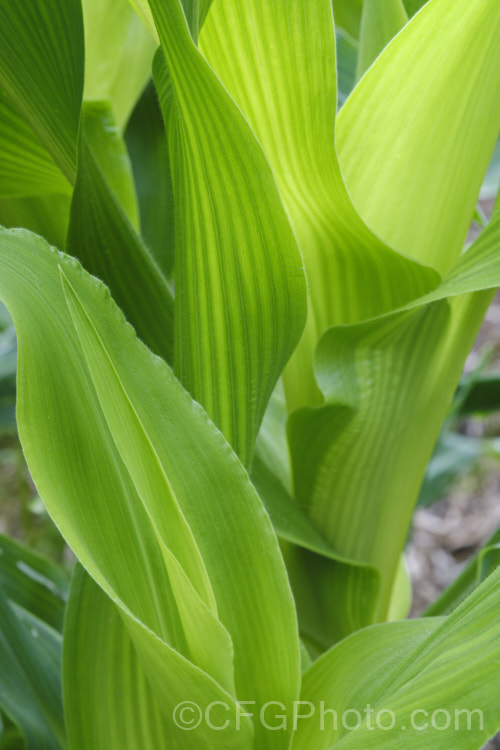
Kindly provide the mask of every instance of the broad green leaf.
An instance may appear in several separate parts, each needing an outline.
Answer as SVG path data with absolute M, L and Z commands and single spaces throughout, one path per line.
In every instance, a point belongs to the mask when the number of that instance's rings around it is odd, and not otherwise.
M 232 652 L 222 629 L 203 603 L 197 604 L 197 597 L 188 585 L 182 586 L 185 575 L 158 535 L 158 530 L 143 504 L 133 480 L 125 468 L 117 448 L 108 433 L 105 418 L 99 407 L 88 372 L 84 369 L 77 380 L 70 384 L 67 403 L 60 410 L 59 419 L 73 421 L 84 408 L 87 414 L 80 422 L 80 437 L 73 433 L 74 448 L 79 458 L 56 459 L 60 466 L 59 473 L 54 469 L 53 476 L 62 492 L 64 467 L 68 466 L 66 480 L 69 484 L 61 510 L 64 530 L 65 510 L 70 497 L 77 506 L 71 509 L 77 515 L 78 523 L 73 530 L 73 546 L 82 560 L 97 578 L 106 581 L 108 591 L 145 624 L 134 628 L 146 626 L 181 651 L 206 664 L 218 656 L 217 672 L 228 664 L 225 654 Z M 58 256 L 35 237 L 30 248 L 25 248 L 24 263 L 27 253 L 45 255 L 38 261 L 41 268 L 45 262 L 45 292 L 53 305 L 59 301 L 58 316 L 67 318 L 67 309 L 59 276 Z M 46 374 L 61 377 L 61 364 L 57 365 L 57 348 L 54 344 L 54 337 L 59 336 L 59 347 L 65 354 L 66 367 L 71 361 L 68 345 L 68 330 L 45 331 L 40 343 L 51 352 L 51 363 Z M 92 456 L 95 449 L 88 445 L 87 453 L 80 444 L 91 435 L 93 440 L 98 439 L 100 423 L 101 429 L 100 460 L 92 474 L 87 474 L 85 482 L 78 474 L 77 461 L 83 474 L 97 461 Z M 196 644 L 196 653 L 192 653 L 189 617 L 196 615 L 202 626 L 201 636 Z M 115 498 L 115 506 L 94 508 L 93 517 L 88 516 L 88 503 L 91 496 L 99 504 L 101 497 Z M 22 436 L 23 387 L 19 386 L 18 427 Z M 45 402 L 60 398 L 60 384 L 53 394 L 45 393 Z M 23 372 L 22 337 L 18 330 L 20 345 L 20 379 Z M 73 367 L 81 367 L 83 354 L 79 349 L 80 365 L 73 354 Z M 72 389 L 74 401 L 78 400 L 75 411 L 69 411 Z M 69 330 L 73 332 L 73 349 L 79 345 L 71 325 Z M 51 440 L 60 441 L 64 435 L 57 433 Z M 57 491 L 48 499 L 56 505 Z M 18 262 L 22 262 L 22 251 L 17 247 Z M 74 483 L 77 477 L 81 488 L 75 492 Z M 57 455 L 62 457 L 65 449 L 61 444 Z M 45 325 L 51 326 L 50 317 L 45 315 Z M 111 524 L 116 536 L 109 538 Z M 47 272 L 47 263 L 52 269 L 52 277 Z M 49 463 L 45 461 L 44 473 L 49 470 Z M 86 515 L 85 523 L 77 513 Z M 172 528 L 177 529 L 172 515 Z M 96 533 L 96 525 L 100 525 L 100 533 Z M 66 258 L 67 265 L 71 268 L 71 261 Z M 37 419 L 32 412 L 28 417 Z M 87 434 L 83 431 L 87 422 Z
M 379 616 L 386 617 L 392 585 L 413 509 L 430 455 L 455 390 L 466 357 L 472 345 L 496 286 L 500 285 L 500 218 L 496 218 L 435 291 L 386 316 L 352 326 L 335 327 L 325 333 L 316 351 L 316 376 L 326 400 L 325 407 L 297 411 L 290 417 L 289 432 L 295 491 L 299 501 L 337 553 L 377 567 L 383 574 Z
M 152 0 L 151 4 L 175 97 L 176 117 L 173 122 L 170 141 L 176 211 L 175 303 L 176 307 L 175 368 L 183 384 L 204 407 L 246 465 L 250 463 L 255 439 L 271 393 L 303 330 L 306 312 L 306 291 L 302 261 L 271 170 L 263 152 L 243 116 L 193 43 L 179 0 L 162 3 Z M 155 58 L 154 74 L 161 101 L 167 94 L 165 68 L 160 57 Z
M 500 654 L 500 622 L 498 616 L 498 595 L 500 574 L 498 570 L 448 618 L 431 618 L 375 626 L 355 634 L 335 647 L 311 666 L 304 676 L 301 700 L 310 701 L 318 710 L 322 700 L 324 709 L 332 708 L 339 713 L 338 729 L 334 729 L 330 714 L 326 716 L 324 731 L 318 731 L 319 712 L 309 720 L 302 720 L 294 737 L 293 750 L 361 749 L 376 748 L 422 750 L 432 747 L 438 750 L 478 750 L 500 727 L 497 694 L 500 684 L 498 661 Z M 342 725 L 343 711 L 358 708 L 362 718 L 359 728 L 351 732 Z M 441 722 L 435 719 L 441 731 L 432 728 L 431 717 L 435 710 L 449 712 L 449 727 L 443 731 Z M 376 716 L 387 726 L 387 715 L 380 715 L 382 711 L 392 712 L 395 724 L 393 730 L 377 729 Z M 459 729 L 456 730 L 457 712 L 475 712 L 470 716 L 458 714 Z M 429 720 L 427 731 L 422 730 L 422 718 Z M 366 712 L 366 707 L 373 710 L 369 721 Z
M 187 618 L 194 613 L 189 609 L 198 595 L 198 648 L 215 649 L 207 631 L 210 622 L 227 631 L 233 642 L 236 691 L 241 700 L 280 700 L 288 707 L 297 695 L 300 666 L 295 612 L 282 559 L 270 521 L 236 456 L 202 410 L 181 387 L 169 368 L 140 343 L 103 287 L 71 259 L 48 248 L 43 241 L 25 232 L 2 232 L 0 244 L 0 295 L 4 298 L 16 324 L 19 343 L 19 381 L 18 422 L 22 442 L 35 483 L 50 512 L 84 566 L 120 608 L 148 676 L 167 708 L 172 708 L 183 690 L 196 698 L 233 700 L 213 679 L 181 654 L 194 659 Z M 248 732 L 228 735 L 228 747 L 246 747 Z M 35 279 L 25 271 L 37 267 Z M 196 747 L 197 732 L 188 746 Z M 265 734 L 259 746 L 267 747 Z M 40 417 L 51 413 L 51 421 Z
M 384 48 L 408 21 L 408 16 L 402 0 L 364 0 L 360 31 L 360 40 L 357 70 L 357 77 L 360 78 L 378 56 Z
M 24 738 L 27 750 L 58 750 L 64 742 L 64 726 L 60 688 L 60 636 L 39 621 L 30 620 L 26 612 L 24 617 L 9 603 L 0 586 L 0 705 L 2 709 L 19 728 Z
M 83 84 L 83 28 L 80 0 L 32 0 L 28 5 L 17 0 L 3 0 L 0 6 L 0 85 L 16 109 L 26 120 L 42 144 L 51 155 L 69 181 L 73 183 L 76 171 L 77 136 Z
M 151 63 L 156 46 L 155 42 L 128 0 L 83 0 L 83 7 L 85 38 L 85 76 L 84 99 L 89 100 L 109 100 L 112 105 L 112 111 L 119 128 L 123 130 L 134 106 L 151 75 Z
M 101 104 L 85 103 L 83 110 L 80 140 L 78 174 L 73 196 L 67 242 L 68 252 L 77 257 L 88 270 L 107 282 L 116 300 L 144 342 L 156 353 L 168 360 L 172 359 L 174 327 L 172 294 L 166 281 L 151 255 L 135 231 L 123 208 L 134 211 L 134 195 L 129 163 L 117 133 L 109 128 L 109 111 Z M 125 195 L 122 190 L 127 184 L 123 179 L 124 171 L 129 181 Z M 110 155 L 115 148 L 115 159 Z
M 66 299 L 107 423 L 140 497 L 151 517 L 156 519 L 156 530 L 166 547 L 162 551 L 189 652 L 196 663 L 210 673 L 227 689 L 234 691 L 232 658 L 233 654 L 231 638 L 215 617 L 217 607 L 212 589 L 198 548 L 169 482 L 168 476 L 148 435 L 144 435 L 145 428 L 135 410 L 123 383 L 117 374 L 112 359 L 74 289 L 63 274 Z M 200 628 L 205 636 L 200 638 Z
M 73 750 L 159 750 L 166 746 L 169 730 L 156 697 L 146 678 L 138 656 L 117 607 L 84 571 L 78 564 L 73 576 L 65 626 L 63 657 L 63 681 L 65 714 L 70 745 Z
M 215 726 L 224 725 L 227 717 L 223 704 L 235 713 L 236 707 L 232 699 L 207 681 L 206 675 L 181 659 L 175 651 L 169 650 L 148 631 L 142 631 L 138 647 L 137 629 L 131 639 L 129 632 L 135 622 L 126 616 L 83 570 L 77 565 L 72 583 L 64 634 L 63 667 L 64 708 L 70 746 L 76 750 L 124 750 L 174 748 L 181 750 L 210 749 L 215 731 L 204 722 L 188 731 L 176 726 L 172 718 L 182 716 L 176 711 L 178 703 L 184 705 L 188 695 L 190 701 L 204 708 L 214 702 L 209 718 Z M 228 728 L 217 736 L 222 750 L 251 750 L 252 729 L 247 720 L 242 719 L 239 733 Z M 151 665 L 164 659 L 165 676 L 161 682 L 155 676 L 158 666 L 151 670 Z
M 0 199 L 0 225 L 10 228 L 21 227 L 28 229 L 42 236 L 49 242 L 59 248 L 64 248 L 69 218 L 71 198 L 68 194 L 53 193 L 48 195 L 10 199 Z
M 312 653 L 319 654 L 335 642 L 352 632 L 368 625 L 373 621 L 375 604 L 379 589 L 379 574 L 375 569 L 339 555 L 318 530 L 290 492 L 290 482 L 286 436 L 286 412 L 279 390 L 275 390 L 270 403 L 257 442 L 251 477 L 269 514 L 275 530 L 280 540 L 295 598 L 301 635 Z M 341 611 L 337 605 L 337 599 L 346 602 Z
M 136 11 L 138 13 L 144 24 L 151 34 L 154 40 L 159 44 L 159 39 L 148 2 L 148 0 L 130 0 L 131 4 Z
M 29 612 L 33 614 L 56 630 L 61 632 L 68 586 L 66 577 L 61 569 L 53 563 L 4 535 L 0 535 L 0 586 L 3 590 L 6 597 Z
M 316 750 L 331 750 L 346 731 L 342 726 L 342 717 L 345 710 L 360 710 L 363 719 L 367 705 L 371 708 L 377 695 L 391 673 L 403 659 L 434 633 L 444 618 L 424 620 L 420 619 L 374 626 L 353 634 L 324 654 L 304 673 L 300 700 L 311 702 L 315 708 L 315 717 L 299 720 L 292 744 L 293 750 L 309 750 L 313 745 Z M 324 731 L 318 731 L 321 717 L 317 712 L 322 704 L 324 712 L 331 708 L 338 713 L 336 732 L 332 713 L 325 713 L 323 723 Z M 304 704 L 304 713 L 308 712 Z
M 171 279 L 174 263 L 174 202 L 168 148 L 160 107 L 154 86 L 150 84 L 144 92 L 132 114 L 125 135 L 126 141 L 132 164 L 140 212 L 141 233 L 145 243 L 150 249 L 166 277 Z
M 6 95 L 0 89 L 0 198 L 16 198 L 54 192 L 70 192 L 70 185 L 46 150 L 41 145 L 33 131 L 26 122 L 17 112 Z
M 500 6 L 497 0 L 430 0 L 385 50 L 355 89 L 339 114 L 337 132 L 337 151 L 348 189 L 361 216 L 374 231 L 393 247 L 445 273 L 461 253 L 484 175 L 500 131 L 500 44 Z
M 307 328 L 286 372 L 284 381 L 289 409 L 322 401 L 312 371 L 312 355 L 320 334 L 330 325 L 350 322 L 380 314 L 435 286 L 439 280 L 435 273 L 395 253 L 370 232 L 356 213 L 344 184 L 334 147 L 337 102 L 335 36 L 330 0 L 306 3 L 297 0 L 276 5 L 259 0 L 219 0 L 212 8 L 200 36 L 201 49 L 249 121 L 271 163 L 283 201 L 303 254 L 310 292 Z

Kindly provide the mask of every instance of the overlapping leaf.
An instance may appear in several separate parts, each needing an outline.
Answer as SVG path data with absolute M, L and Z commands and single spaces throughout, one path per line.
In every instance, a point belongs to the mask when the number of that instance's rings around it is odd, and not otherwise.
M 7 599 L 2 586 L 0 588 L 0 707 L 20 730 L 28 750 L 58 750 L 63 744 L 65 735 L 60 684 L 61 636 L 27 611 Z
M 84 99 L 92 101 L 110 101 L 114 119 L 122 131 L 134 106 L 151 75 L 151 63 L 156 46 L 155 42 L 128 0 L 83 0 L 83 7 L 85 38 L 85 76 Z
M 245 463 L 250 463 L 256 435 L 273 387 L 300 336 L 305 320 L 305 285 L 301 258 L 270 168 L 260 146 L 232 99 L 194 45 L 179 0 L 170 0 L 166 3 L 151 2 L 169 74 L 166 79 L 164 61 L 156 59 L 155 78 L 161 101 L 170 94 L 170 80 L 174 90 L 176 114 L 170 133 L 174 191 L 176 202 L 176 314 L 175 369 L 183 383 L 208 412 Z
M 299 0 L 276 6 L 259 0 L 220 0 L 212 9 L 200 37 L 201 49 L 244 113 L 260 141 L 271 164 L 304 258 L 310 293 L 307 329 L 285 375 L 287 401 L 290 408 L 322 401 L 312 373 L 312 355 L 320 334 L 330 325 L 355 321 L 385 312 L 433 287 L 439 281 L 436 273 L 395 253 L 370 232 L 355 212 L 344 184 L 334 147 L 337 103 L 335 37 L 331 4 L 329 0 L 305 4 Z
M 368 319 L 398 308 L 397 296 L 404 301 L 421 297 L 416 290 L 437 288 L 437 275 L 387 248 L 367 230 L 350 204 L 333 148 L 335 125 L 335 60 L 330 3 L 289 3 L 283 13 L 263 3 L 221 0 L 213 9 L 200 37 L 203 51 L 252 124 L 269 157 L 306 261 L 312 300 L 309 330 L 285 377 L 289 407 L 320 402 L 312 377 L 305 377 L 317 338 L 329 325 Z M 346 328 L 337 328 L 323 337 L 316 370 L 329 404 L 322 409 L 293 416 L 290 433 L 297 497 L 339 555 L 387 567 L 382 595 L 386 615 L 406 528 L 424 467 L 451 396 L 466 353 L 487 304 L 488 294 L 467 301 L 439 302 L 429 309 Z M 462 7 L 447 0 L 433 0 L 386 49 L 346 103 L 339 117 L 338 148 L 349 191 L 377 200 L 388 187 L 376 228 L 386 240 L 396 239 L 384 227 L 404 227 L 412 242 L 400 241 L 396 248 L 426 261 L 430 248 L 457 253 L 457 226 L 468 223 L 491 150 L 498 134 L 498 97 L 493 94 L 500 84 L 500 67 L 494 33 L 500 19 L 498 5 L 486 1 L 466 6 L 468 23 L 464 25 Z M 412 85 L 400 86 L 401 70 L 397 56 L 426 58 L 424 63 L 411 67 Z M 389 135 L 389 117 L 374 118 L 390 101 L 392 124 L 405 140 L 405 151 L 395 149 L 396 134 Z M 422 139 L 438 123 L 442 136 L 427 141 L 441 152 L 421 158 Z M 444 243 L 434 232 L 444 214 L 452 230 Z M 495 286 L 493 277 L 468 286 L 464 275 L 461 291 Z M 387 163 L 398 170 L 399 183 L 386 181 Z M 473 44 L 482 46 L 471 65 L 463 62 Z M 435 172 L 438 165 L 454 189 L 444 189 Z M 418 440 L 416 448 L 407 427 L 413 421 Z M 371 339 L 372 344 L 361 345 L 351 331 Z M 456 70 L 454 91 L 449 91 L 450 71 Z M 480 259 L 466 255 L 472 270 Z M 448 295 L 443 285 L 434 300 Z M 406 192 L 400 180 L 406 180 L 413 193 Z M 357 171 L 349 165 L 360 154 Z M 441 29 L 451 43 L 442 45 Z M 305 560 L 293 568 L 308 570 Z M 363 375 L 357 361 L 361 360 L 367 369 Z M 410 126 L 397 113 L 412 119 Z M 393 409 L 381 409 L 386 401 Z
M 234 672 L 237 695 L 242 700 L 280 700 L 288 706 L 298 693 L 299 653 L 294 608 L 278 546 L 268 518 L 240 463 L 202 410 L 185 393 L 168 368 L 138 341 L 100 283 L 85 274 L 73 260 L 48 248 L 43 241 L 25 232 L 1 232 L 0 291 L 15 320 L 20 345 L 18 422 L 24 448 L 35 482 L 51 513 L 85 567 L 119 606 L 148 676 L 168 713 L 187 694 L 200 703 L 222 700 L 234 705 L 234 698 L 196 664 L 216 663 L 219 678 L 228 645 L 213 638 L 214 626 L 222 637 L 227 630 L 234 647 Z M 206 726 L 191 734 L 182 747 L 209 747 Z M 243 732 L 227 734 L 228 747 L 247 747 L 250 729 L 245 723 Z M 189 617 L 197 616 L 196 645 L 191 638 Z M 180 731 L 171 726 L 173 741 Z M 261 746 L 271 741 L 263 735 Z
M 500 285 L 500 221 L 497 217 L 434 292 L 385 317 L 352 326 L 332 328 L 323 337 L 317 350 L 316 373 L 327 403 L 324 407 L 299 411 L 291 417 L 289 430 L 297 496 L 334 547 L 343 554 L 375 565 L 385 571 L 382 595 L 382 617 L 387 613 L 393 578 L 413 508 L 428 460 L 460 375 L 464 363 L 493 294 L 490 290 Z M 355 470 L 362 464 L 364 472 Z
M 301 699 L 312 703 L 316 709 L 314 717 L 300 722 L 292 746 L 294 750 L 308 750 L 312 745 L 318 750 L 375 748 L 425 750 L 430 747 L 445 750 L 452 746 L 458 750 L 475 750 L 486 742 L 500 727 L 500 716 L 496 699 L 500 678 L 497 667 L 499 655 L 499 623 L 497 609 L 500 574 L 498 570 L 483 584 L 449 618 L 431 618 L 376 626 L 355 634 L 332 649 L 311 666 L 304 676 Z M 346 726 L 356 726 L 356 715 L 342 715 L 345 710 L 358 710 L 361 718 L 357 729 L 349 731 Z M 322 705 L 324 712 L 323 731 L 319 731 Z M 335 725 L 328 708 L 338 712 Z M 433 726 L 433 711 L 440 711 Z M 443 728 L 443 712 L 449 726 Z
M 70 745 L 74 750 L 101 750 L 122 749 L 160 750 L 174 745 L 168 743 L 168 727 L 155 696 L 146 678 L 136 651 L 116 606 L 84 571 L 81 566 L 77 566 L 74 573 L 65 627 L 63 661 L 65 714 Z
M 337 151 L 348 189 L 359 212 L 372 229 L 393 247 L 445 273 L 461 253 L 482 182 L 500 129 L 500 49 L 498 42 L 500 31 L 500 8 L 496 0 L 430 0 L 388 47 L 356 88 L 339 115 L 337 131 Z
M 360 44 L 357 69 L 357 77 L 361 77 L 385 47 L 407 22 L 408 16 L 402 0 L 364 0 L 360 30 Z
M 62 570 L 55 564 L 6 536 L 0 534 L 0 586 L 8 599 L 30 612 L 56 630 L 61 632 L 68 587 L 68 583 Z

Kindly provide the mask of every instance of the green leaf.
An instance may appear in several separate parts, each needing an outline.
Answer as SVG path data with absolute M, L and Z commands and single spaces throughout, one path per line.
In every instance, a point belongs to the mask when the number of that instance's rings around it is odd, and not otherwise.
M 4 92 L 0 91 L 0 198 L 16 198 L 54 192 L 70 193 L 70 185 L 47 152 L 41 145 L 33 131 L 26 122 L 17 112 Z
M 307 643 L 308 649 L 318 654 L 340 639 L 354 631 L 372 623 L 380 582 L 377 570 L 341 556 L 327 541 L 291 494 L 289 488 L 289 467 L 284 465 L 279 446 L 281 411 L 280 395 L 275 392 L 259 435 L 251 477 L 269 514 L 275 530 L 280 539 L 295 599 L 301 636 Z M 338 599 L 346 604 L 341 610 L 338 606 Z M 288 451 L 285 442 L 284 451 Z
M 68 194 L 59 194 L 55 193 L 47 195 L 4 200 L 0 199 L 0 224 L 8 228 L 21 227 L 28 229 L 42 236 L 49 242 L 59 248 L 64 248 L 69 218 L 71 198 Z
M 125 136 L 128 149 L 131 158 L 140 212 L 140 221 L 143 239 L 153 254 L 158 264 L 167 278 L 172 278 L 174 262 L 174 201 L 167 141 L 156 91 L 151 83 L 146 89 L 133 112 L 128 125 Z
M 66 577 L 61 569 L 53 563 L 4 535 L 0 535 L 0 586 L 3 590 L 6 597 L 36 616 L 56 630 L 61 631 L 63 621 L 68 585 Z
M 153 351 L 168 360 L 172 359 L 174 327 L 172 294 L 165 279 L 124 212 L 123 205 L 127 206 L 129 211 L 135 212 L 135 198 L 130 166 L 118 134 L 109 127 L 110 114 L 104 105 L 87 103 L 83 107 L 78 173 L 73 196 L 67 242 L 67 251 L 80 259 L 85 268 L 107 282 L 116 300 L 139 335 Z M 122 179 L 125 172 L 128 182 Z
M 83 28 L 80 0 L 33 0 L 27 5 L 16 0 L 4 0 L 0 6 L 0 86 L 5 92 L 16 109 L 24 118 L 70 182 L 74 181 L 76 169 L 76 146 L 83 85 Z
M 81 123 L 82 137 L 87 143 L 92 151 L 95 160 L 106 179 L 109 187 L 114 196 L 134 228 L 138 231 L 139 225 L 138 208 L 131 163 L 124 141 L 121 137 L 112 114 L 109 102 L 102 101 L 98 102 L 85 103 L 82 110 Z
M 357 70 L 357 79 L 362 76 L 386 46 L 408 21 L 408 16 L 402 0 L 364 0 L 360 31 L 360 43 Z
M 356 325 L 332 328 L 321 339 L 316 355 L 316 375 L 327 403 L 321 408 L 300 410 L 290 416 L 289 436 L 296 497 L 337 553 L 376 567 L 383 573 L 379 617 L 386 617 L 395 574 L 413 509 L 430 455 L 455 390 L 466 357 L 471 347 L 493 294 L 490 290 L 500 284 L 500 220 L 498 216 L 488 227 L 435 291 L 386 316 Z
M 28 614 L 16 609 L 9 603 L 0 586 L 0 662 L 2 666 L 0 673 L 0 706 L 22 732 L 28 750 L 58 750 L 64 742 L 64 726 L 60 686 L 60 636 L 41 622 L 29 618 Z
M 40 495 L 81 562 L 121 610 L 148 677 L 170 711 L 183 690 L 195 700 L 234 700 L 205 672 L 195 665 L 188 619 L 203 616 L 196 632 L 197 648 L 206 648 L 205 658 L 221 659 L 218 642 L 214 646 L 208 624 L 227 630 L 233 642 L 236 691 L 241 700 L 279 700 L 289 707 L 298 693 L 300 662 L 295 611 L 283 563 L 271 524 L 241 464 L 198 404 L 183 390 L 168 367 L 139 342 L 102 285 L 87 275 L 73 260 L 48 248 L 43 241 L 25 232 L 0 232 L 0 291 L 15 321 L 19 344 L 19 378 L 18 423 L 25 454 Z M 228 747 L 247 746 L 247 731 L 236 737 L 228 732 Z M 259 746 L 268 748 L 270 739 L 260 728 Z M 25 270 L 36 268 L 35 278 Z M 285 734 L 277 747 L 289 741 Z M 198 595 L 197 610 L 190 609 Z M 65 297 L 59 270 L 63 272 Z
M 137 208 L 131 163 L 125 143 L 119 132 L 112 114 L 110 101 L 93 101 L 83 103 L 81 115 L 81 122 L 79 144 L 79 151 L 83 151 L 83 144 L 87 145 L 88 149 L 92 148 L 94 159 L 97 163 L 108 186 L 116 201 L 132 223 L 137 227 Z M 79 162 L 84 161 L 79 152 Z
M 111 750 L 158 750 L 164 746 L 170 731 L 156 697 L 145 675 L 136 651 L 117 607 L 84 571 L 78 564 L 73 576 L 65 626 L 63 658 L 63 679 L 65 712 L 69 742 L 72 750 L 93 748 Z
M 89 100 L 110 100 L 115 121 L 122 132 L 132 110 L 151 74 L 151 64 L 156 46 L 155 42 L 128 0 L 83 0 L 83 8 L 85 35 L 85 76 L 84 99 Z
M 153 0 L 151 4 L 174 92 L 177 117 L 173 120 L 170 138 L 176 213 L 176 314 L 175 369 L 184 385 L 205 408 L 246 465 L 251 461 L 254 442 L 271 393 L 302 332 L 306 314 L 306 290 L 301 258 L 270 167 L 262 149 L 234 102 L 193 44 L 179 0 L 162 3 Z M 162 58 L 155 58 L 154 74 L 160 100 L 169 95 Z
M 337 132 L 337 148 L 346 183 L 358 211 L 371 228 L 394 248 L 444 272 L 457 260 L 462 250 L 481 185 L 500 130 L 500 99 L 497 95 L 500 85 L 500 6 L 496 0 L 430 0 L 425 7 L 388 46 L 357 86 L 339 114 Z
M 304 258 L 310 293 L 307 329 L 285 373 L 284 382 L 289 410 L 307 404 L 322 403 L 312 370 L 312 356 L 319 337 L 330 325 L 351 322 L 380 314 L 438 284 L 437 274 L 395 253 L 370 232 L 356 213 L 344 184 L 334 147 L 337 102 L 335 36 L 330 0 L 306 3 L 271 4 L 260 0 L 220 0 L 212 8 L 200 36 L 200 48 L 249 121 L 271 164 L 288 214 Z
M 498 663 L 500 652 L 500 622 L 497 615 L 498 590 L 500 575 L 498 570 L 448 618 L 431 618 L 375 626 L 355 634 L 332 649 L 311 666 L 304 676 L 301 699 L 312 703 L 318 710 L 313 718 L 301 721 L 292 746 L 294 750 L 324 750 L 328 748 L 369 750 L 375 748 L 425 750 L 431 746 L 437 750 L 447 750 L 451 745 L 458 750 L 477 750 L 500 728 L 500 716 L 496 697 L 500 682 Z M 353 731 L 346 729 L 342 724 L 343 711 L 355 709 L 361 713 L 360 727 Z M 338 726 L 335 730 L 330 713 L 326 715 L 324 731 L 319 731 L 320 700 L 324 710 L 333 709 L 338 712 Z M 440 732 L 431 726 L 431 717 L 434 711 L 448 711 L 449 727 L 443 730 L 443 714 L 435 716 Z M 395 725 L 391 731 L 377 726 L 377 718 L 386 728 L 393 716 Z M 458 714 L 458 730 L 456 726 L 457 711 L 474 712 L 471 716 Z M 352 725 L 357 718 L 347 715 L 347 723 Z M 420 728 L 427 718 L 427 730 Z M 372 710 L 369 720 L 366 707 Z

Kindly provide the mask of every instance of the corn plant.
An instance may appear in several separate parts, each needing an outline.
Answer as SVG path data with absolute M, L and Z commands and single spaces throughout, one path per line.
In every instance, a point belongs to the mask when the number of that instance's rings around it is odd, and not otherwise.
M 500 728 L 500 576 L 496 535 L 427 616 L 408 621 L 409 583 L 401 558 L 424 473 L 468 354 L 500 278 L 500 212 L 498 206 L 476 242 L 463 248 L 500 128 L 500 2 L 491 0 L 292 0 L 0 0 L 0 296 L 14 320 L 18 340 L 17 424 L 28 467 L 45 506 L 78 560 L 69 588 L 61 569 L 5 537 L 0 540 L 0 698 L 3 748 L 242 750 L 395 748 L 477 750 Z

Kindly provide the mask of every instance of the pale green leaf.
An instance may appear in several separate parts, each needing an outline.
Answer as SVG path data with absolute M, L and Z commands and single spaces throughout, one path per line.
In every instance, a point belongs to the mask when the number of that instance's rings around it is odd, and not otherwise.
M 384 48 L 408 21 L 408 16 L 402 0 L 364 0 L 360 31 L 360 40 L 357 70 L 357 77 L 360 78 L 378 56 Z
M 357 86 L 339 114 L 337 132 L 337 148 L 346 183 L 358 211 L 371 228 L 393 247 L 445 273 L 461 254 L 482 181 L 500 131 L 500 44 L 500 4 L 495 0 L 430 0 L 384 51 Z
M 171 154 L 176 211 L 175 303 L 176 307 L 175 369 L 184 385 L 204 407 L 246 464 L 250 462 L 257 432 L 275 383 L 297 343 L 305 322 L 306 289 L 300 254 L 266 157 L 243 116 L 193 43 L 179 0 L 151 1 L 174 93 L 177 118 L 172 121 Z M 168 92 L 164 65 L 158 56 L 153 67 L 161 101 Z
M 200 36 L 201 49 L 247 118 L 262 145 L 274 171 L 283 201 L 303 254 L 310 293 L 307 328 L 286 372 L 284 380 L 289 409 L 321 401 L 311 366 L 314 348 L 322 332 L 330 325 L 351 322 L 382 313 L 418 295 L 437 284 L 437 274 L 392 251 L 368 230 L 355 211 L 344 184 L 334 147 L 337 101 L 335 39 L 331 0 L 305 3 L 298 0 L 276 5 L 260 0 L 219 0 L 212 8 Z
M 78 564 L 73 576 L 65 626 L 63 657 L 63 679 L 65 714 L 71 750 L 158 750 L 175 745 L 168 744 L 169 730 L 156 697 L 146 678 L 136 651 L 116 606 Z
M 93 153 L 94 158 L 105 178 L 109 187 L 135 230 L 139 230 L 139 215 L 131 162 L 124 141 L 121 137 L 111 110 L 110 103 L 106 101 L 94 102 L 84 104 L 81 117 L 82 138 L 86 140 Z
M 440 750 L 478 750 L 500 727 L 497 693 L 500 686 L 498 664 L 500 653 L 500 622 L 498 616 L 498 595 L 500 575 L 498 570 L 448 618 L 430 618 L 376 626 L 354 634 L 319 659 L 304 675 L 301 699 L 312 703 L 319 711 L 310 719 L 301 721 L 293 743 L 293 750 L 361 749 L 366 750 L 373 748 L 426 750 L 430 747 Z M 343 712 L 350 709 L 359 710 L 361 717 L 360 727 L 350 732 L 342 723 Z M 338 725 L 334 727 L 331 714 L 326 714 L 324 732 L 318 729 L 320 700 L 325 710 L 331 708 L 338 712 Z M 443 730 L 443 713 L 436 717 L 437 729 L 432 726 L 433 711 L 448 712 L 449 726 Z M 377 717 L 384 727 L 394 718 L 394 729 L 378 729 Z M 346 718 L 348 725 L 353 726 L 352 714 Z M 367 706 L 372 712 L 369 720 L 366 710 Z M 428 729 L 421 729 L 426 719 Z
M 151 75 L 151 64 L 156 45 L 155 41 L 128 0 L 83 0 L 83 7 L 85 38 L 85 77 L 84 98 L 88 100 L 107 100 L 111 102 L 113 115 L 119 128 L 123 130 L 134 106 Z
M 197 612 L 205 614 L 197 630 L 198 648 L 215 648 L 207 630 L 211 612 L 233 641 L 236 694 L 243 700 L 280 700 L 288 707 L 297 695 L 300 669 L 296 619 L 285 570 L 270 521 L 237 458 L 201 408 L 183 390 L 167 366 L 139 342 L 102 285 L 84 273 L 74 261 L 49 249 L 41 240 L 23 232 L 3 232 L 0 247 L 0 294 L 4 297 L 15 321 L 20 348 L 18 420 L 22 442 L 37 487 L 52 515 L 85 567 L 120 607 L 144 667 L 167 708 L 172 708 L 183 689 L 195 699 L 231 698 L 212 678 L 185 658 L 194 659 L 187 618 L 196 593 L 201 599 Z M 248 732 L 236 737 L 230 731 L 225 741 L 231 746 L 246 747 Z M 68 319 L 66 303 L 59 276 L 61 267 L 72 319 Z M 173 543 L 187 570 L 179 566 L 168 546 Z M 36 280 L 26 271 L 37 267 Z M 259 746 L 267 747 L 265 734 Z M 197 548 L 203 563 L 197 563 Z M 40 414 L 52 414 L 50 421 Z
M 291 494 L 286 435 L 286 411 L 277 388 L 270 402 L 257 442 L 255 459 L 252 468 L 251 478 L 269 514 L 276 532 L 280 539 L 296 603 L 301 635 L 306 641 L 310 651 L 318 654 L 346 635 L 373 622 L 375 604 L 379 589 L 379 573 L 373 568 L 343 557 L 331 546 Z M 337 600 L 345 601 L 345 605 L 341 610 L 337 605 Z
M 493 294 L 491 290 L 500 284 L 500 217 L 493 221 L 435 291 L 392 314 L 356 325 L 332 328 L 321 339 L 316 355 L 316 374 L 327 403 L 323 407 L 298 411 L 291 416 L 289 430 L 295 491 L 298 499 L 337 553 L 377 567 L 383 574 L 379 616 L 386 617 L 395 574 L 413 509 L 428 461 L 456 387 L 463 365 Z

